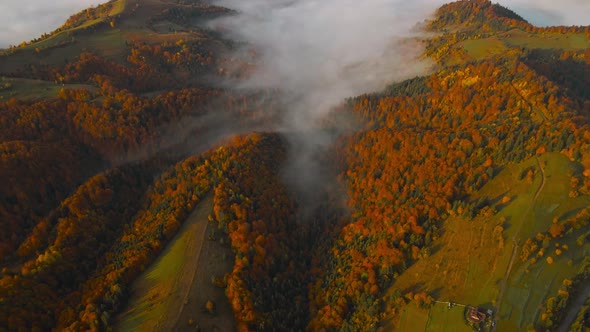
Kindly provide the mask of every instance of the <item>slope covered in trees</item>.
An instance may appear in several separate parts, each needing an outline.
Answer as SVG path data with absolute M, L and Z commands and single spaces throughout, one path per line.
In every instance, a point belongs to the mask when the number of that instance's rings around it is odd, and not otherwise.
M 379 296 L 386 287 L 413 262 L 429 255 L 431 241 L 437 237 L 449 213 L 479 215 L 490 203 L 470 198 L 505 166 L 547 151 L 558 151 L 579 162 L 588 154 L 587 116 L 576 102 L 562 95 L 558 86 L 540 76 L 518 59 L 482 62 L 459 69 L 449 69 L 430 76 L 426 81 L 429 92 L 408 96 L 368 95 L 353 99 L 354 111 L 360 113 L 369 124 L 368 128 L 343 141 L 340 148 L 345 150 L 344 170 L 341 176 L 348 184 L 351 217 L 338 233 L 336 242 L 330 247 L 329 268 L 323 267 L 324 273 L 311 291 L 316 307 L 312 306 L 312 329 L 331 328 L 359 330 L 374 329 L 378 322 L 383 299 Z
M 59 87 L 57 94 L 35 99 L 8 85 L 0 90 L 0 198 L 0 330 L 107 330 L 125 305 L 130 286 L 174 236 L 186 218 L 207 194 L 215 203 L 209 219 L 216 229 L 212 237 L 232 248 L 234 266 L 230 273 L 212 280 L 224 290 L 239 331 L 311 330 L 369 331 L 402 326 L 408 312 L 427 313 L 448 294 L 461 298 L 458 288 L 430 289 L 429 275 L 407 274 L 464 259 L 468 253 L 455 251 L 449 231 L 471 222 L 465 232 L 488 228 L 499 247 L 492 251 L 505 259 L 506 270 L 477 270 L 493 279 L 488 301 L 499 330 L 513 328 L 513 319 L 505 312 L 515 305 L 517 279 L 564 267 L 547 292 L 525 301 L 543 304 L 534 320 L 523 319 L 518 327 L 550 331 L 570 317 L 576 330 L 587 325 L 587 303 L 570 295 L 587 283 L 588 207 L 590 200 L 590 96 L 588 92 L 590 58 L 587 27 L 534 27 L 510 10 L 485 0 L 458 1 L 441 7 L 426 28 L 437 33 L 426 42 L 426 54 L 439 64 L 431 74 L 387 86 L 386 90 L 349 98 L 325 119 L 323 131 L 345 119 L 355 119 L 355 132 L 338 138 L 319 162 L 333 176 L 317 195 L 318 205 L 304 206 L 310 200 L 287 184 L 284 165 L 291 161 L 289 134 L 274 133 L 281 107 L 277 91 L 233 89 L 222 83 L 247 78 L 256 64 L 256 52 L 233 53 L 235 43 L 204 27 L 207 20 L 233 11 L 195 1 L 118 0 L 75 15 L 53 33 L 0 54 L 0 74 L 27 84 L 32 78 Z

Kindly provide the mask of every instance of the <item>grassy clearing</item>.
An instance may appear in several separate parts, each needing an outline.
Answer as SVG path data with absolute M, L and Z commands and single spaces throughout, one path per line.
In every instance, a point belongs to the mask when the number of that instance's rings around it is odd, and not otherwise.
M 457 46 L 463 48 L 470 56 L 478 60 L 484 59 L 496 55 L 503 54 L 510 49 L 518 48 L 539 49 L 546 49 L 581 50 L 588 48 L 590 43 L 587 37 L 584 33 L 570 33 L 566 34 L 554 33 L 531 33 L 521 30 L 515 29 L 505 33 L 486 38 L 464 41 Z
M 467 40 L 462 43 L 462 46 L 469 55 L 476 59 L 482 59 L 490 57 L 494 55 L 501 54 L 507 50 L 506 44 L 496 37 L 490 37 L 490 38 L 471 40 Z
M 496 216 L 489 217 L 481 216 L 472 219 L 459 216 L 447 218 L 442 236 L 434 242 L 434 252 L 428 257 L 417 262 L 401 275 L 395 282 L 390 291 L 400 290 L 402 294 L 409 291 L 417 292 L 424 291 L 441 301 L 450 301 L 467 305 L 477 305 L 490 308 L 498 293 L 498 283 L 502 278 L 510 258 L 511 246 L 508 242 L 505 246 L 501 237 L 500 218 Z M 463 315 L 463 308 L 459 306 L 453 307 L 450 311 L 445 304 L 435 304 L 431 310 L 426 328 L 417 328 L 421 331 L 470 331 L 471 329 L 465 322 Z M 418 326 L 422 324 L 412 308 L 415 304 L 410 303 L 402 309 L 409 313 L 403 313 L 396 327 L 397 331 L 408 331 L 405 321 L 410 321 Z
M 504 35 L 503 36 L 504 43 L 508 46 L 513 47 L 519 47 L 543 49 L 552 49 L 575 50 L 586 49 L 589 45 L 587 37 L 584 33 L 570 33 L 566 34 L 554 33 L 534 34 L 525 32 L 518 30 L 514 30 Z
M 170 330 L 177 320 L 197 269 L 198 259 L 203 244 L 206 240 L 207 218 L 212 209 L 212 200 L 210 196 L 201 202 L 187 220 L 177 235 L 156 260 L 135 282 L 132 287 L 131 296 L 126 309 L 115 321 L 114 328 L 119 331 L 135 331 Z
M 507 218 L 505 235 L 509 239 L 524 240 L 548 229 L 554 217 L 561 218 L 576 211 L 590 203 L 590 198 L 586 196 L 581 196 L 574 198 L 569 197 L 571 175 L 578 175 L 582 170 L 580 165 L 571 161 L 563 155 L 558 153 L 547 153 L 538 158 L 543 168 L 545 175 L 545 183 L 535 202 L 533 201 L 543 181 L 541 171 L 535 158 L 531 158 L 519 164 L 508 166 L 472 197 L 476 199 L 485 198 L 494 203 L 499 211 L 498 216 Z M 504 195 L 512 198 L 509 204 L 503 205 L 498 202 Z M 524 174 L 529 169 L 534 172 L 534 177 L 527 180 Z
M 590 203 L 588 196 L 569 197 L 571 176 L 581 173 L 581 165 L 572 162 L 566 157 L 557 153 L 548 153 L 538 158 L 538 162 L 533 158 L 520 164 L 508 167 L 479 192 L 489 198 L 505 195 L 513 197 L 513 201 L 497 214 L 508 219 L 508 226 L 505 233 L 506 239 L 512 239 L 521 245 L 527 239 L 533 237 L 538 233 L 546 232 L 555 218 L 562 220 Z M 505 293 L 500 306 L 498 330 L 522 330 L 530 326 L 540 314 L 542 305 L 547 297 L 555 295 L 563 280 L 574 275 L 577 269 L 575 264 L 580 261 L 588 250 L 575 245 L 577 235 L 573 233 L 548 244 L 547 254 L 538 258 L 539 262 L 532 265 L 517 258 L 508 279 Z M 570 249 L 559 256 L 554 255 L 555 243 L 567 245 Z M 524 179 L 522 175 L 528 169 L 535 169 L 534 179 Z M 547 264 L 545 260 L 547 256 L 552 256 L 553 264 Z M 543 172 L 539 170 L 539 162 L 544 169 L 545 181 L 543 186 Z
M 451 301 L 466 304 L 477 304 L 491 302 L 497 293 L 496 286 L 497 279 L 501 278 L 501 272 L 496 275 L 490 273 L 490 271 L 502 272 L 498 265 L 505 266 L 508 260 L 502 261 L 497 260 L 505 251 L 500 239 L 500 233 L 494 233 L 494 229 L 499 225 L 499 221 L 485 217 L 478 217 L 473 220 L 462 217 L 451 217 L 445 223 L 445 229 L 442 237 L 434 243 L 434 252 L 428 257 L 417 262 L 399 277 L 393 286 L 404 294 L 408 291 L 418 292 L 423 291 L 434 294 L 436 299 L 443 301 Z
M 406 305 L 401 312 L 397 330 L 407 332 L 440 332 L 444 331 L 465 332 L 472 332 L 473 330 L 465 323 L 464 314 L 465 307 L 459 306 L 454 306 L 450 309 L 444 304 L 437 303 L 428 309 L 421 308 L 413 304 Z
M 435 304 L 430 310 L 430 319 L 426 331 L 432 332 L 439 331 L 471 332 L 473 330 L 465 323 L 464 316 L 465 307 L 455 306 L 450 309 L 445 305 L 441 304 Z
M 426 331 L 426 327 L 429 320 L 429 310 L 421 308 L 415 305 L 411 304 L 404 307 L 401 312 L 398 324 L 399 331 L 416 332 L 422 332 Z
M 224 245 L 218 238 L 219 234 L 212 235 L 216 239 L 211 241 L 212 232 L 215 227 L 209 226 L 207 232 L 208 239 L 203 245 L 198 261 L 198 266 L 190 290 L 186 295 L 185 300 L 185 304 L 178 318 L 174 331 L 194 331 L 197 324 L 203 331 L 234 331 L 236 328 L 233 316 L 233 311 L 227 299 L 224 289 L 215 285 L 214 280 L 222 280 L 224 275 L 232 271 L 234 264 L 234 254 L 227 244 Z M 215 305 L 215 313 L 207 312 L 204 308 L 207 301 L 212 301 Z M 194 325 L 189 323 L 189 321 L 194 321 Z
M 28 100 L 36 100 L 57 97 L 58 92 L 63 88 L 74 89 L 85 89 L 92 92 L 97 90 L 97 88 L 89 85 L 75 84 L 67 84 L 63 86 L 54 82 L 39 80 L 16 78 L 0 77 L 0 90 L 0 100 L 7 100 L 13 98 Z
M 124 59 L 123 55 L 128 51 L 125 42 L 125 36 L 117 29 L 110 29 L 98 34 L 91 35 L 85 42 L 88 46 L 86 49 L 111 59 L 116 59 L 120 61 Z
M 547 297 L 555 296 L 564 279 L 573 277 L 578 269 L 577 265 L 584 257 L 590 253 L 590 246 L 587 244 L 582 247 L 577 247 L 575 243 L 575 236 L 567 236 L 549 244 L 547 253 L 544 257 L 540 257 L 536 264 L 524 263 L 517 267 L 511 275 L 500 315 L 501 319 L 498 326 L 506 329 L 519 330 L 525 328 L 537 319 L 542 312 L 541 308 L 544 304 Z M 554 243 L 567 244 L 571 249 L 557 257 L 552 249 Z M 545 261 L 546 257 L 551 257 L 553 263 L 549 264 Z
M 584 230 L 573 231 L 561 237 L 545 243 L 544 255 L 536 263 L 524 262 L 520 259 L 522 245 L 526 239 L 547 231 L 555 219 L 562 222 L 590 203 L 590 196 L 570 197 L 570 178 L 581 173 L 581 166 L 558 153 L 548 153 L 541 156 L 532 158 L 521 163 L 507 166 L 471 198 L 475 200 L 484 199 L 498 212 L 492 215 L 481 215 L 471 218 L 460 216 L 451 216 L 444 222 L 442 235 L 434 241 L 432 255 L 418 261 L 400 276 L 389 291 L 409 292 L 427 292 L 437 300 L 501 309 L 497 316 L 497 331 L 526 330 L 536 320 L 547 297 L 554 296 L 565 278 L 571 278 L 577 271 L 576 267 L 590 251 L 590 245 L 578 246 L 576 240 Z M 418 330 L 449 330 L 458 331 L 464 322 L 462 316 L 434 311 L 427 316 L 428 326 Z M 397 324 L 397 331 L 407 331 L 408 321 L 423 327 L 419 312 L 409 308 L 414 304 L 409 304 L 404 308 Z M 564 245 L 570 248 L 557 255 L 555 249 Z M 516 256 L 511 266 L 510 262 L 514 247 Z M 535 175 L 526 177 L 527 170 L 532 170 Z M 548 256 L 552 257 L 552 265 L 545 262 Z M 503 197 L 509 197 L 511 201 L 502 203 Z
M 128 51 L 125 44 L 126 36 L 120 29 L 108 27 L 83 36 L 70 37 L 66 34 L 54 37 L 34 44 L 34 47 L 18 49 L 14 54 L 7 55 L 0 57 L 0 71 L 10 72 L 19 68 L 23 68 L 32 63 L 38 66 L 61 66 L 76 59 L 81 53 L 89 51 L 115 60 L 122 60 Z M 62 46 L 49 49 L 43 49 L 42 48 L 60 44 L 65 42 Z M 39 53 L 36 48 L 42 49 Z

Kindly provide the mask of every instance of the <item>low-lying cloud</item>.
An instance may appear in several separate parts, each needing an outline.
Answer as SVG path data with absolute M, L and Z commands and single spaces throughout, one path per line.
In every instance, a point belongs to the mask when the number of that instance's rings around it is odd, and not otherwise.
M 381 89 L 387 84 L 424 73 L 429 67 L 429 61 L 419 58 L 422 53 L 421 45 L 415 40 L 421 37 L 416 25 L 431 16 L 437 8 L 449 0 L 210 0 L 220 5 L 236 10 L 238 14 L 215 22 L 215 26 L 221 26 L 232 38 L 244 41 L 259 52 L 258 69 L 244 86 L 254 88 L 271 88 L 281 90 L 285 94 L 286 115 L 285 124 L 295 128 L 304 128 L 323 116 L 332 107 L 348 97 Z M 0 47 L 17 44 L 24 40 L 29 40 L 58 27 L 71 15 L 87 7 L 101 3 L 107 0 L 27 0 L 0 0 Z M 503 5 L 514 10 L 532 23 L 538 25 L 590 25 L 590 0 L 497 0 Z
M 378 90 L 393 81 L 411 77 L 423 72 L 430 64 L 425 60 L 417 60 L 422 51 L 418 43 L 406 40 L 419 35 L 414 25 L 437 8 L 434 3 L 426 5 L 404 0 L 325 0 L 321 1 L 311 0 L 221 0 L 218 4 L 237 10 L 239 14 L 213 23 L 229 32 L 229 38 L 245 41 L 260 53 L 257 66 L 258 70 L 245 85 L 249 87 L 266 88 L 277 88 L 287 94 L 287 107 L 292 109 L 286 122 L 296 127 L 304 127 L 326 113 L 330 108 L 347 97 Z
M 24 41 L 29 41 L 40 36 L 44 33 L 48 33 L 54 30 L 60 26 L 72 15 L 86 8 L 106 2 L 105 0 L 57 0 L 53 1 L 43 0 L 29 0 L 25 1 L 17 0 L 0 0 L 0 48 L 5 48 L 11 45 L 17 45 Z
M 381 89 L 385 84 L 414 76 L 423 72 L 429 65 L 425 60 L 417 61 L 422 51 L 418 43 L 411 42 L 412 38 L 420 35 L 415 26 L 433 14 L 436 8 L 448 1 L 440 0 L 367 0 L 363 1 L 351 0 L 218 0 L 216 4 L 237 10 L 240 14 L 214 23 L 228 31 L 231 38 L 247 42 L 260 52 L 258 70 L 246 85 L 264 88 L 279 88 L 292 98 L 291 108 L 298 108 L 289 115 L 296 115 L 287 121 L 297 126 L 305 126 L 317 116 L 321 116 L 332 106 L 347 97 Z M 590 24 L 590 1 L 584 0 L 555 1 L 551 0 L 499 0 L 500 4 L 513 9 L 532 23 L 538 25 L 579 25 Z
M 415 25 L 437 9 L 435 3 L 420 3 L 404 0 L 277 0 L 221 0 L 215 3 L 236 10 L 239 14 L 214 21 L 211 25 L 225 32 L 230 39 L 244 42 L 247 52 L 250 47 L 258 52 L 255 72 L 245 81 L 237 84 L 246 88 L 279 90 L 281 111 L 284 116 L 280 125 L 290 144 L 289 159 L 283 172 L 285 181 L 294 192 L 301 207 L 299 219 L 305 219 L 312 215 L 321 200 L 321 194 L 335 176 L 322 164 L 322 158 L 338 132 L 322 130 L 318 124 L 334 107 L 343 102 L 346 98 L 383 89 L 387 84 L 424 74 L 433 64 L 421 56 L 423 51 L 420 41 L 422 34 Z

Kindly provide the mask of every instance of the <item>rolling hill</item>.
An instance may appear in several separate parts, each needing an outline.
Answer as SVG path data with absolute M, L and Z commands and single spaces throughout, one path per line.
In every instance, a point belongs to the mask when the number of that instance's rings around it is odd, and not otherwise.
M 0 330 L 164 330 L 323 331 L 583 331 L 590 328 L 588 316 L 590 265 L 590 27 L 534 27 L 513 11 L 485 0 L 462 0 L 442 6 L 424 26 L 424 56 L 436 63 L 430 73 L 401 82 L 392 82 L 386 89 L 344 99 L 314 130 L 333 138 L 325 149 L 311 152 L 322 177 L 312 193 L 293 186 L 287 170 L 302 157 L 294 153 L 309 132 L 284 132 L 280 123 L 284 110 L 283 90 L 245 88 L 241 85 L 256 69 L 260 59 L 254 46 L 232 40 L 210 21 L 237 12 L 198 0 L 113 0 L 74 15 L 61 27 L 37 39 L 0 52 L 0 198 Z M 307 169 L 296 169 L 304 179 Z

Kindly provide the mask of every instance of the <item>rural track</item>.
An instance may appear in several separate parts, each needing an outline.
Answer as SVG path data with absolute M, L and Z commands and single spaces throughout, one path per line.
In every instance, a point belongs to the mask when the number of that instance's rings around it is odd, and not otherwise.
M 535 108 L 531 102 L 524 97 L 520 91 L 516 88 L 512 82 L 511 80 L 509 83 L 516 93 L 530 108 L 531 113 L 535 112 Z M 537 113 L 540 115 L 544 122 L 546 122 L 549 120 L 548 119 L 544 113 L 544 112 L 539 109 L 537 109 Z
M 544 187 L 546 182 L 546 177 L 545 172 L 542 166 L 538 157 L 535 157 L 538 165 L 541 171 L 542 177 L 542 181 L 540 186 L 535 194 L 531 207 L 533 207 L 536 203 L 537 199 Z
M 511 239 L 513 240 L 513 248 L 510 260 L 502 282 L 499 294 L 496 300 L 496 311 L 494 315 L 494 323 L 500 312 L 502 302 L 504 294 L 508 281 L 517 251 L 518 251 L 518 245 L 515 239 Z M 495 332 L 497 324 L 494 324 L 490 331 Z
M 185 263 L 180 267 L 178 273 L 171 277 L 170 284 L 166 286 L 163 293 L 158 288 L 156 284 L 149 282 L 133 296 L 140 299 L 146 296 L 152 296 L 148 301 L 157 301 L 147 306 L 138 303 L 126 308 L 124 312 L 120 314 L 113 330 L 127 330 L 131 327 L 124 328 L 126 317 L 129 313 L 144 315 L 149 315 L 143 317 L 136 327 L 133 322 L 131 330 L 152 331 L 173 331 L 184 305 L 198 267 L 198 259 L 186 259 Z M 208 224 L 207 216 L 213 205 L 212 194 L 208 194 L 196 206 L 183 223 L 175 236 L 167 244 L 160 257 L 163 257 L 166 250 L 170 250 L 177 243 L 187 241 L 182 250 L 182 256 L 199 257 L 206 239 Z M 149 313 L 156 306 L 166 306 L 158 315 Z M 143 272 L 141 276 L 149 275 L 150 271 L 158 264 L 158 259 L 151 264 L 151 268 Z M 140 276 L 136 282 L 142 283 L 145 278 Z M 130 319 L 136 319 L 131 314 Z
M 190 278 L 186 279 L 180 281 L 177 290 L 180 294 L 184 294 L 182 301 L 174 318 L 167 321 L 166 327 L 165 331 L 173 331 L 178 324 L 181 316 L 189 299 L 190 291 L 193 286 L 195 278 L 198 268 L 202 252 L 204 242 L 206 241 L 205 237 L 209 230 L 209 223 L 207 219 L 203 220 L 198 220 L 202 218 L 200 211 L 199 211 L 191 218 L 198 218 L 195 222 L 205 222 L 206 224 L 204 231 L 195 234 L 195 239 L 191 243 L 192 245 L 190 249 L 194 252 L 195 259 L 190 261 L 189 267 L 187 268 Z M 208 209 L 208 206 L 196 208 Z M 207 198 L 207 200 L 212 200 L 212 198 Z M 211 203 L 207 202 L 207 206 Z
M 507 286 L 509 277 L 513 266 L 514 260 L 518 251 L 518 242 L 514 236 L 512 239 L 513 244 L 513 248 L 510 260 L 501 285 L 500 291 L 496 300 L 496 311 L 494 317 L 494 323 L 500 312 L 502 302 L 505 290 Z M 540 194 L 544 188 L 546 181 L 546 177 L 545 172 L 538 157 L 535 157 L 537 164 L 541 171 L 542 176 L 541 183 L 539 187 L 536 191 L 531 204 L 527 210 L 524 215 L 528 215 L 534 207 L 538 198 Z M 490 332 L 495 332 L 497 324 L 494 324 Z M 589 291 L 590 293 L 590 287 L 588 287 Z
M 191 238 L 190 249 L 188 249 L 192 254 L 195 259 L 189 259 L 187 267 L 185 269 L 186 274 L 184 278 L 178 280 L 176 291 L 182 295 L 181 301 L 178 307 L 174 312 L 174 316 L 166 321 L 163 331 L 177 331 L 183 313 L 189 300 L 192 288 L 194 287 L 195 279 L 197 275 L 203 254 L 203 248 L 206 241 L 206 237 L 210 230 L 210 223 L 207 218 L 208 214 L 213 210 L 213 194 L 210 192 L 197 204 L 193 211 L 188 217 L 185 223 L 189 222 L 205 224 L 204 227 L 200 227 L 196 230 Z

